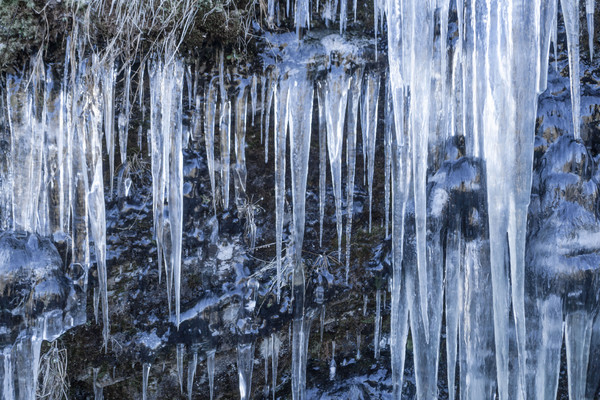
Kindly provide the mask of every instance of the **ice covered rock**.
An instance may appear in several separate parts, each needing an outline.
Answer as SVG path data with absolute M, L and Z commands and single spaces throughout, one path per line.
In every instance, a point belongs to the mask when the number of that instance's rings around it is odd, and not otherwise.
M 63 262 L 55 246 L 50 240 L 31 233 L 9 231 L 0 234 L 0 383 L 0 397 L 7 399 L 31 399 L 35 397 L 38 362 L 42 340 L 53 341 L 71 327 L 85 322 L 85 297 L 87 277 L 87 267 L 72 265 L 68 268 L 63 268 Z

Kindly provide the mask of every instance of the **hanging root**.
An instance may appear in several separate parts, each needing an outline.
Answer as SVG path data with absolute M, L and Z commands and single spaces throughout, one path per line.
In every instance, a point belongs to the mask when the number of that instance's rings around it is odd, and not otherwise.
M 57 400 L 68 399 L 69 382 L 67 374 L 67 352 L 66 348 L 59 348 L 57 341 L 53 341 L 47 352 L 40 357 L 39 373 L 36 399 L 53 400 Z

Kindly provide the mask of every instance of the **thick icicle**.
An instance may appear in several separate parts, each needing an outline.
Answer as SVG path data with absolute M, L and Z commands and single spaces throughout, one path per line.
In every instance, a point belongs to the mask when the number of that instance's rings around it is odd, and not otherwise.
M 562 12 L 566 30 L 569 64 L 570 88 L 572 109 L 573 129 L 573 135 L 576 139 L 580 139 L 580 69 L 579 30 L 579 0 L 560 0 Z
M 402 393 L 406 344 L 408 333 L 408 312 L 406 286 L 402 264 L 404 245 L 404 228 L 406 204 L 408 199 L 410 179 L 410 164 L 409 147 L 404 136 L 404 114 L 403 91 L 400 80 L 392 81 L 394 98 L 395 122 L 396 134 L 392 136 L 392 259 L 393 273 L 392 277 L 391 304 L 391 326 L 390 343 L 393 389 L 394 398 L 400 398 Z M 388 27 L 394 15 L 390 7 L 398 6 L 391 0 L 388 3 Z M 399 68 L 398 59 L 390 59 L 391 68 L 397 73 Z
M 283 234 L 283 227 L 285 196 L 286 146 L 286 140 L 288 121 L 288 96 L 290 83 L 286 76 L 279 80 L 279 87 L 275 94 L 275 113 L 274 117 L 275 125 L 275 144 L 274 148 L 275 156 L 275 195 L 276 217 L 276 239 L 277 275 L 276 279 L 277 291 L 277 299 L 280 301 L 282 280 L 282 256 Z
M 416 241 L 416 261 L 418 276 L 418 291 L 421 315 L 423 322 L 425 341 L 429 342 L 428 282 L 427 251 L 427 197 L 426 193 L 428 148 L 430 126 L 432 74 L 434 20 L 435 6 L 433 1 L 428 1 L 423 4 L 419 1 L 409 1 L 404 12 L 405 34 L 404 40 L 408 40 L 405 50 L 408 56 L 406 60 L 410 91 L 410 99 L 408 121 L 408 132 L 411 139 L 412 151 L 413 192 L 415 209 Z
M 325 105 L 327 129 L 327 147 L 329 156 L 331 172 L 335 198 L 336 216 L 338 247 L 338 259 L 341 259 L 342 223 L 342 190 L 341 186 L 342 164 L 342 141 L 344 134 L 344 126 L 346 111 L 347 100 L 351 82 L 351 76 L 346 73 L 343 66 L 332 66 L 326 80 L 325 97 Z
M 304 302 L 305 288 L 304 264 L 302 256 L 302 247 L 304 235 L 305 219 L 306 187 L 310 146 L 313 99 L 314 95 L 312 82 L 307 79 L 303 70 L 290 77 L 289 98 L 295 99 L 296 103 L 295 107 L 289 111 L 289 131 L 291 162 L 291 174 L 293 213 L 293 241 L 294 245 L 293 258 L 293 275 L 292 280 L 294 304 L 293 338 L 292 351 L 292 399 L 301 400 L 305 398 L 306 376 L 306 367 L 311 318 L 306 314 Z
M 360 101 L 362 76 L 363 72 L 362 68 L 357 68 L 353 75 L 350 89 L 348 99 L 349 104 L 348 109 L 346 160 L 347 166 L 347 185 L 346 189 L 347 207 L 346 232 L 345 275 L 346 282 L 348 282 L 349 274 L 352 222 L 354 205 L 355 174 L 356 156 L 356 146 L 358 107 Z
M 100 97 L 100 90 L 99 83 L 94 78 L 87 89 L 91 94 L 91 98 L 88 103 L 87 139 L 87 155 L 89 172 L 88 211 L 91 235 L 95 246 L 102 308 L 103 324 L 103 344 L 106 351 L 107 349 L 109 334 L 109 326 L 106 261 L 106 226 L 104 196 L 104 186 L 102 162 L 102 145 L 101 141 L 102 111 L 97 101 Z M 90 73 L 94 76 L 103 70 L 94 59 L 94 69 Z M 102 72 L 110 74 L 110 70 Z M 82 130 L 85 125 L 81 124 Z
M 246 400 L 250 399 L 251 390 L 254 355 L 254 343 L 249 344 L 239 344 L 237 348 L 237 363 L 239 384 L 240 400 Z
M 378 103 L 380 83 L 380 76 L 372 70 L 366 74 L 362 90 L 361 115 L 361 124 L 363 136 L 366 140 L 363 146 L 366 145 L 367 163 L 367 173 L 369 200 L 369 232 L 371 232 L 372 218 L 372 199 L 375 155 L 375 148 L 378 113 Z

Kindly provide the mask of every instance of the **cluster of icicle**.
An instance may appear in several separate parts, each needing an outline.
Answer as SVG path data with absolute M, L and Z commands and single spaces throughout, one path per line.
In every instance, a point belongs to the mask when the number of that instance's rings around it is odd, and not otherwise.
M 3 101 L 6 111 L 4 124 L 10 149 L 0 174 L 0 204 L 0 228 L 33 232 L 58 238 L 69 237 L 73 263 L 87 269 L 91 263 L 90 242 L 94 243 L 103 314 L 103 337 L 106 346 L 109 333 L 106 262 L 105 194 L 102 161 L 102 136 L 105 136 L 109 149 L 114 138 L 113 130 L 103 129 L 103 121 L 112 121 L 112 87 L 114 80 L 114 70 L 111 62 L 97 57 L 82 58 L 81 43 L 68 40 L 63 79 L 57 79 L 52 69 L 45 66 L 40 55 L 33 60 L 31 73 L 24 76 L 8 76 L 3 91 Z
M 525 372 L 529 362 L 526 343 L 523 271 L 527 212 L 531 189 L 534 131 L 538 96 L 545 88 L 551 38 L 556 48 L 557 0 L 457 0 L 458 39 L 451 52 L 447 40 L 450 0 L 390 0 L 375 7 L 387 18 L 389 70 L 387 76 L 355 65 L 332 62 L 324 78 L 314 82 L 303 65 L 271 66 L 262 75 L 229 77 L 220 54 L 219 71 L 202 86 L 198 74 L 172 53 L 156 56 L 132 73 L 132 64 L 119 65 L 114 58 L 87 56 L 81 41 L 70 40 L 61 81 L 39 56 L 27 76 L 8 76 L 4 97 L 10 131 L 10 157 L 1 170 L 0 226 L 48 234 L 68 233 L 75 262 L 90 265 L 90 243 L 94 244 L 99 280 L 105 346 L 109 336 L 106 260 L 105 192 L 102 163 L 102 136 L 109 154 L 110 186 L 107 195 L 112 198 L 117 137 L 122 165 L 126 165 L 133 73 L 137 76 L 138 107 L 145 114 L 144 75 L 149 75 L 150 131 L 138 133 L 138 146 L 145 132 L 152 161 L 154 231 L 157 244 L 159 271 L 164 267 L 170 308 L 174 297 L 176 321 L 179 325 L 183 202 L 183 152 L 189 141 L 204 138 L 215 213 L 219 198 L 222 208 L 229 208 L 230 174 L 233 178 L 237 211 L 252 216 L 246 193 L 245 138 L 248 112 L 253 121 L 259 110 L 266 161 L 273 145 L 275 174 L 277 294 L 280 298 L 284 264 L 283 235 L 286 167 L 292 172 L 292 245 L 287 249 L 291 262 L 294 299 L 292 390 L 294 399 L 304 398 L 307 348 L 311 320 L 304 311 L 305 278 L 302 251 L 313 102 L 318 101 L 321 233 L 325 201 L 327 157 L 330 165 L 335 203 L 339 256 L 342 260 L 342 148 L 346 146 L 346 246 L 344 256 L 348 277 L 358 129 L 359 123 L 370 200 L 372 195 L 379 95 L 384 92 L 385 192 L 385 227 L 391 226 L 393 253 L 391 351 L 395 397 L 401 394 L 407 334 L 410 326 L 414 344 L 417 394 L 421 399 L 437 398 L 437 378 L 445 277 L 449 396 L 455 398 L 453 386 L 457 357 L 468 357 L 469 342 L 457 355 L 457 340 L 469 337 L 468 315 L 458 315 L 458 281 L 460 262 L 474 262 L 458 238 L 449 238 L 444 265 L 428 255 L 428 248 L 438 252 L 441 246 L 427 242 L 427 171 L 444 161 L 428 151 L 452 136 L 465 136 L 468 156 L 485 160 L 490 234 L 490 262 L 492 276 L 495 365 L 482 372 L 461 368 L 461 397 L 466 398 L 492 398 L 496 389 L 501 399 L 528 397 Z M 561 0 L 570 57 L 574 136 L 579 139 L 579 100 L 578 1 Z M 408 203 L 414 203 L 416 270 L 403 272 L 403 249 L 406 211 Z M 296 1 L 296 24 L 300 29 L 310 25 L 310 1 Z M 115 84 L 118 66 L 125 79 L 119 115 L 115 117 Z M 509 366 L 509 340 L 514 326 L 519 366 Z M 585 382 L 585 367 L 569 367 L 569 382 Z M 570 384 L 571 398 L 584 398 L 585 384 Z M 346 25 L 346 1 L 340 0 L 340 30 Z M 593 32 L 593 1 L 588 1 L 588 29 Z M 193 112 L 189 125 L 184 124 L 184 103 Z M 268 4 L 270 19 L 275 20 L 275 1 Z M 119 181 L 118 192 L 127 193 L 128 183 Z M 326 4 L 330 17 L 338 4 Z M 541 391 L 553 399 L 557 380 L 552 390 Z M 510 271 L 506 271 L 505 254 L 510 256 Z M 232 141 L 236 161 L 230 161 Z M 540 378 L 538 386 L 552 385 Z M 248 383 L 242 397 L 250 396 Z
M 401 391 L 405 347 L 409 325 L 415 349 L 415 369 L 418 398 L 437 398 L 437 376 L 445 275 L 449 394 L 453 400 L 458 337 L 460 338 L 461 384 L 461 398 L 494 398 L 496 391 L 500 399 L 525 398 L 555 398 L 558 379 L 557 365 L 543 363 L 543 353 L 528 353 L 525 304 L 525 253 L 528 207 L 531 195 L 534 134 L 538 95 L 545 91 L 551 38 L 556 49 L 557 0 L 456 0 L 458 37 L 451 52 L 447 36 L 450 0 L 404 1 L 387 0 L 385 10 L 387 19 L 389 68 L 395 127 L 393 151 L 393 216 L 394 276 L 392 295 L 392 363 L 396 395 Z M 473 281 L 461 282 L 456 272 L 482 261 L 456 238 L 449 238 L 444 267 L 438 244 L 428 241 L 426 182 L 428 168 L 439 166 L 442 160 L 427 151 L 454 135 L 464 136 L 468 156 L 485 161 L 490 252 L 489 257 L 492 285 L 495 365 L 479 364 L 470 352 L 483 337 L 476 336 L 476 309 L 459 304 L 463 300 L 455 288 L 473 289 L 478 284 L 476 275 L 467 274 L 462 278 Z M 579 139 L 579 9 L 577 0 L 561 0 L 569 55 L 574 138 Z M 571 398 L 584 398 L 588 355 L 574 350 L 569 356 L 569 390 Z M 414 206 L 416 241 L 416 274 L 401 269 L 412 266 L 403 261 L 405 209 L 410 197 Z M 593 55 L 593 2 L 587 2 L 591 51 Z M 579 338 L 567 319 L 567 341 Z M 511 358 L 508 346 L 514 336 L 518 357 Z M 539 369 L 533 383 L 526 373 L 533 364 Z M 581 349 L 567 343 L 567 349 Z

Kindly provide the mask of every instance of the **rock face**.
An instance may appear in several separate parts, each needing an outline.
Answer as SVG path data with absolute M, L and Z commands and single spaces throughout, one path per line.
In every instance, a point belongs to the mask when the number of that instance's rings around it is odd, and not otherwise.
M 7 399 L 30 399 L 35 397 L 37 371 L 42 340 L 53 341 L 65 333 L 69 329 L 86 321 L 85 311 L 87 278 L 87 266 L 75 265 L 66 268 L 55 246 L 49 238 L 43 238 L 36 234 L 8 231 L 0 234 L 0 364 L 3 378 L 1 397 Z

